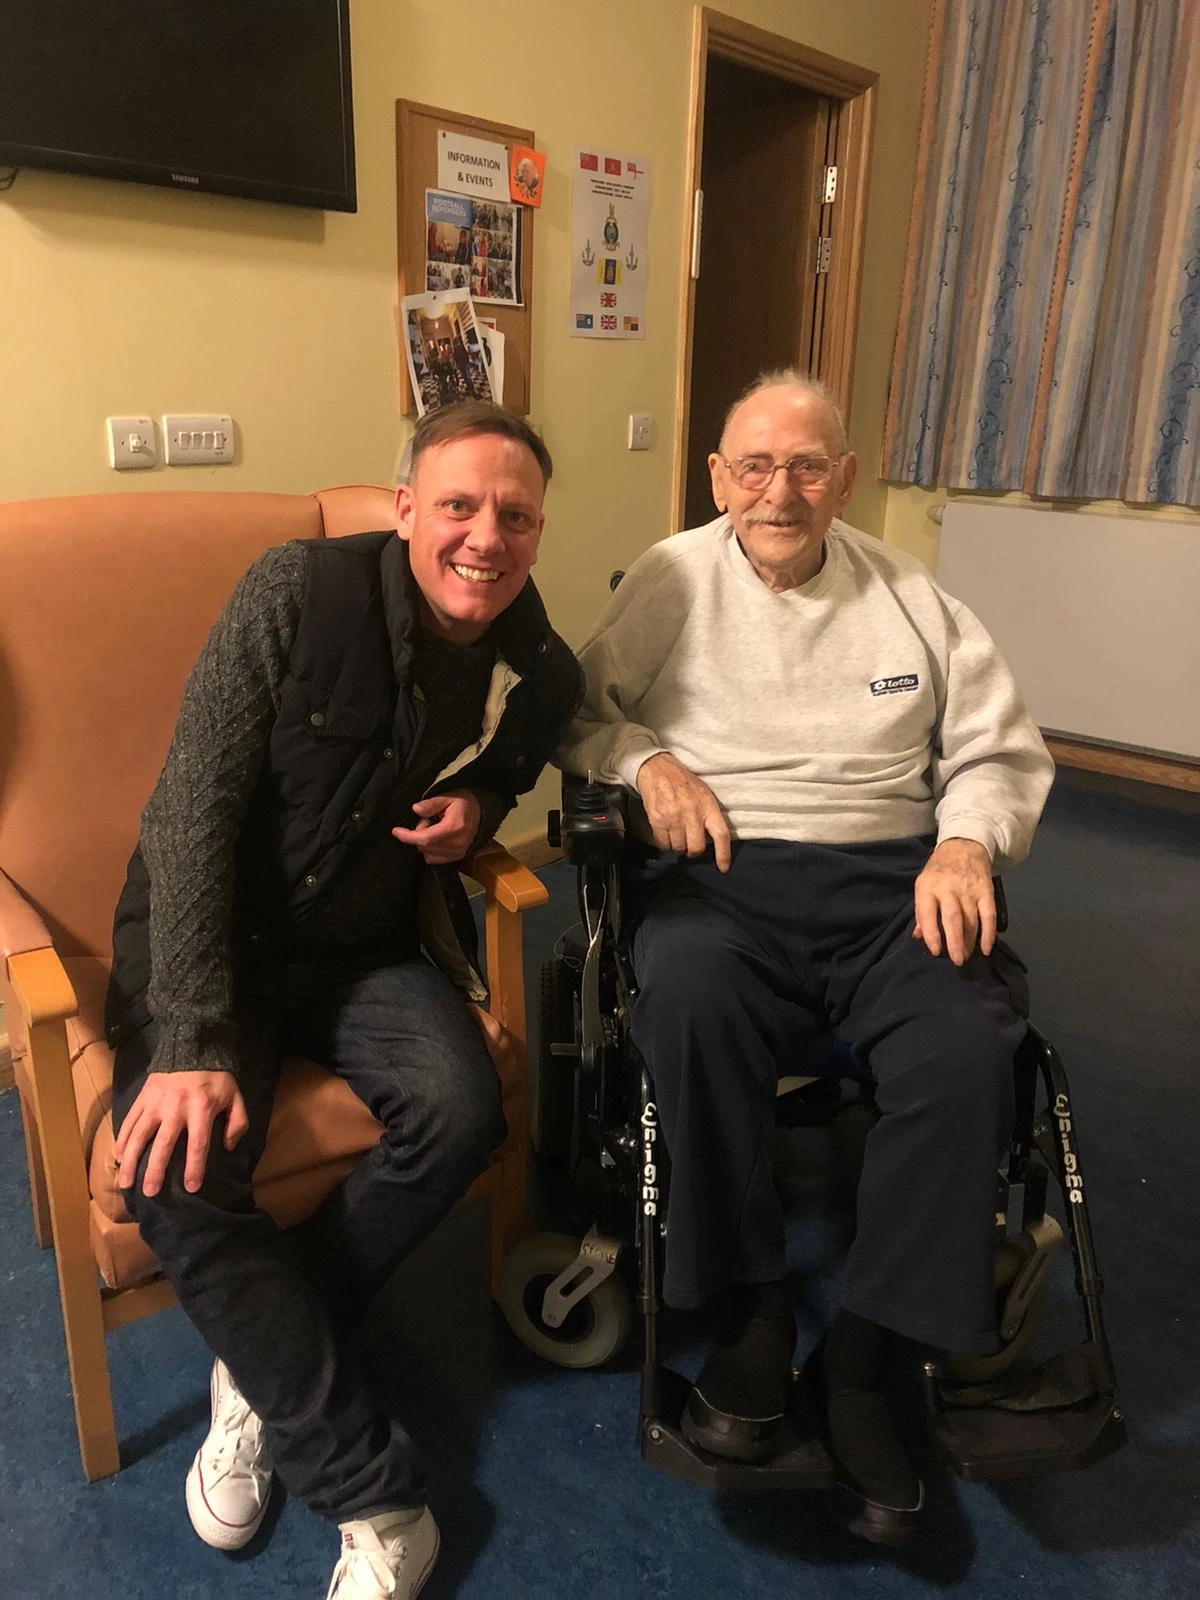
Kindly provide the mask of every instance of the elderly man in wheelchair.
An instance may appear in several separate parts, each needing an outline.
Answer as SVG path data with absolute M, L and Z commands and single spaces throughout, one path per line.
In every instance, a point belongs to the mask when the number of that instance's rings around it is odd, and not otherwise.
M 610 1217 L 555 1279 L 537 1278 L 548 1327 L 607 1275 L 621 1239 L 639 1244 L 644 1327 L 643 1454 L 696 1481 L 824 1483 L 831 1512 L 865 1539 L 898 1545 L 918 1526 L 925 1489 L 897 1425 L 886 1375 L 895 1358 L 937 1352 L 925 1369 L 936 1438 L 965 1476 L 995 1476 L 1098 1459 L 1121 1441 L 1085 1207 L 1066 1205 L 1089 1338 L 1080 1350 L 1028 1375 L 1017 1372 L 1018 1330 L 1058 1228 L 1044 1213 L 1044 1154 L 1072 1200 L 1083 1199 L 1065 1079 L 1053 1051 L 1028 1028 L 1023 968 L 999 938 L 995 874 L 1025 856 L 1052 779 L 1052 762 L 994 645 L 972 613 L 942 592 L 919 563 L 840 522 L 856 472 L 838 411 L 820 385 L 787 371 L 764 376 L 731 408 L 710 467 L 718 518 L 653 546 L 627 573 L 581 655 L 588 693 L 560 755 L 565 770 L 589 781 L 567 786 L 564 844 L 580 868 L 584 942 L 574 969 L 577 1021 L 574 1093 L 573 1164 L 590 1156 Z M 869 1079 L 874 1106 L 857 1192 L 856 1228 L 832 1325 L 795 1380 L 796 1327 L 785 1268 L 783 1218 L 769 1156 L 779 1086 L 819 1037 L 843 1055 L 831 1070 Z M 670 1307 L 720 1306 L 719 1331 L 698 1376 L 673 1411 L 656 1364 L 653 1327 L 660 1295 Z M 1034 1121 L 1038 1072 L 1049 1089 L 1050 1121 Z M 622 844 L 621 790 L 633 837 Z M 612 1221 L 614 1192 L 633 1214 Z

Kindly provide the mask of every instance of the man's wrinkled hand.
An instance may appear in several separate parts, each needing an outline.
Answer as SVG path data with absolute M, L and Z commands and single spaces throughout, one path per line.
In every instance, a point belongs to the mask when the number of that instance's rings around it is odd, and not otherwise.
M 996 909 L 990 855 L 984 846 L 967 838 L 949 838 L 939 843 L 915 883 L 915 926 L 913 938 L 922 939 L 935 957 L 944 949 L 956 967 L 965 964 L 977 945 L 985 956 L 990 955 L 996 940 Z
M 710 788 L 668 753 L 662 752 L 646 760 L 638 769 L 636 781 L 656 843 L 660 848 L 694 856 L 702 854 L 711 838 L 717 867 L 725 873 L 731 865 L 731 838 L 727 821 L 718 801 Z
M 203 1181 L 214 1123 L 222 1114 L 226 1115 L 224 1147 L 232 1150 L 249 1126 L 244 1100 L 232 1073 L 224 1071 L 184 1071 L 164 1073 L 152 1071 L 121 1125 L 114 1147 L 120 1187 L 128 1188 L 135 1184 L 139 1162 L 147 1145 L 151 1148 L 142 1183 L 143 1194 L 154 1197 L 162 1188 L 171 1154 L 181 1134 L 187 1138 L 183 1185 L 191 1193 L 199 1190 Z
M 468 851 L 479 829 L 481 818 L 480 802 L 473 792 L 466 789 L 446 792 L 417 802 L 411 807 L 419 820 L 413 829 L 394 827 L 391 834 L 402 843 L 414 845 L 429 864 L 444 864 L 460 861 Z

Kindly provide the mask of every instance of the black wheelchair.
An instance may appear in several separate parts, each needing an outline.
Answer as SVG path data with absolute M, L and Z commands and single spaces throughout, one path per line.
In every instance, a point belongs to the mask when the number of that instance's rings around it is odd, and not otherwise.
M 568 777 L 564 779 L 562 812 L 551 814 L 551 840 L 577 869 L 581 936 L 564 942 L 541 972 L 539 1053 L 535 1062 L 534 1145 L 542 1157 L 566 1159 L 572 1213 L 587 1232 L 532 1235 L 512 1251 L 505 1265 L 500 1303 L 511 1329 L 530 1350 L 563 1368 L 593 1368 L 616 1356 L 641 1318 L 641 1363 L 638 1441 L 645 1464 L 683 1480 L 724 1489 L 829 1487 L 833 1469 L 796 1371 L 781 1450 L 765 1463 L 741 1463 L 711 1456 L 688 1441 L 678 1426 L 690 1384 L 659 1358 L 660 1260 L 666 1223 L 669 1159 L 661 1141 L 652 1083 L 629 1043 L 629 1023 L 637 988 L 622 940 L 620 885 L 627 791 Z M 1014 1061 L 1017 1112 L 1007 1153 L 999 1169 L 995 1277 L 1001 1348 L 994 1356 L 939 1355 L 924 1363 L 922 1378 L 927 1428 L 937 1455 L 964 1480 L 1000 1479 L 1091 1465 L 1122 1446 L 1126 1431 L 1101 1310 L 1102 1283 L 1097 1268 L 1068 1082 L 1054 1047 L 1030 1025 Z M 776 1122 L 788 1127 L 821 1126 L 861 1139 L 876 1117 L 867 1076 L 844 1048 L 830 1038 L 780 1086 Z M 1047 1292 L 1049 1268 L 1066 1240 L 1086 1336 L 1077 1345 L 1035 1364 L 1029 1352 Z M 1058 1187 L 1066 1230 L 1046 1207 L 1050 1178 Z

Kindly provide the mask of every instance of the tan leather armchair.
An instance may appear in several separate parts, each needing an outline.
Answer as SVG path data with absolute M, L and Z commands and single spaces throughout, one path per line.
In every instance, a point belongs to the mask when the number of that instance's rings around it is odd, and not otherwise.
M 173 1303 L 173 1293 L 125 1210 L 115 1180 L 110 1112 L 112 1061 L 101 1026 L 113 913 L 144 806 L 163 760 L 187 673 L 211 625 L 241 573 L 263 549 L 292 538 L 330 537 L 392 525 L 391 491 L 354 485 L 307 496 L 209 492 L 129 493 L 0 504 L 0 972 L 22 1115 L 36 1240 L 54 1248 L 83 1470 L 90 1481 L 117 1471 L 119 1458 L 104 1334 Z M 526 1078 L 521 911 L 547 899 L 540 881 L 496 844 L 478 851 L 467 871 L 484 888 L 491 1022 L 484 1028 L 501 1080 L 510 1133 L 472 1192 L 491 1197 L 493 1286 L 505 1254 L 525 1227 Z M 282 1069 L 267 1145 L 254 1179 L 261 1204 L 285 1227 L 306 1217 L 380 1135 L 381 1128 L 342 1081 L 312 1062 L 292 1058 Z

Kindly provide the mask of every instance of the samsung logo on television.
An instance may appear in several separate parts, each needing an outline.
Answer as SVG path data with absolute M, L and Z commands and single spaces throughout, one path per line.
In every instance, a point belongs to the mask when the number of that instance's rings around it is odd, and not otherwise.
M 174 172 L 170 174 L 172 181 L 179 183 L 198 186 L 199 182 L 198 177 L 191 175 L 185 175 Z

